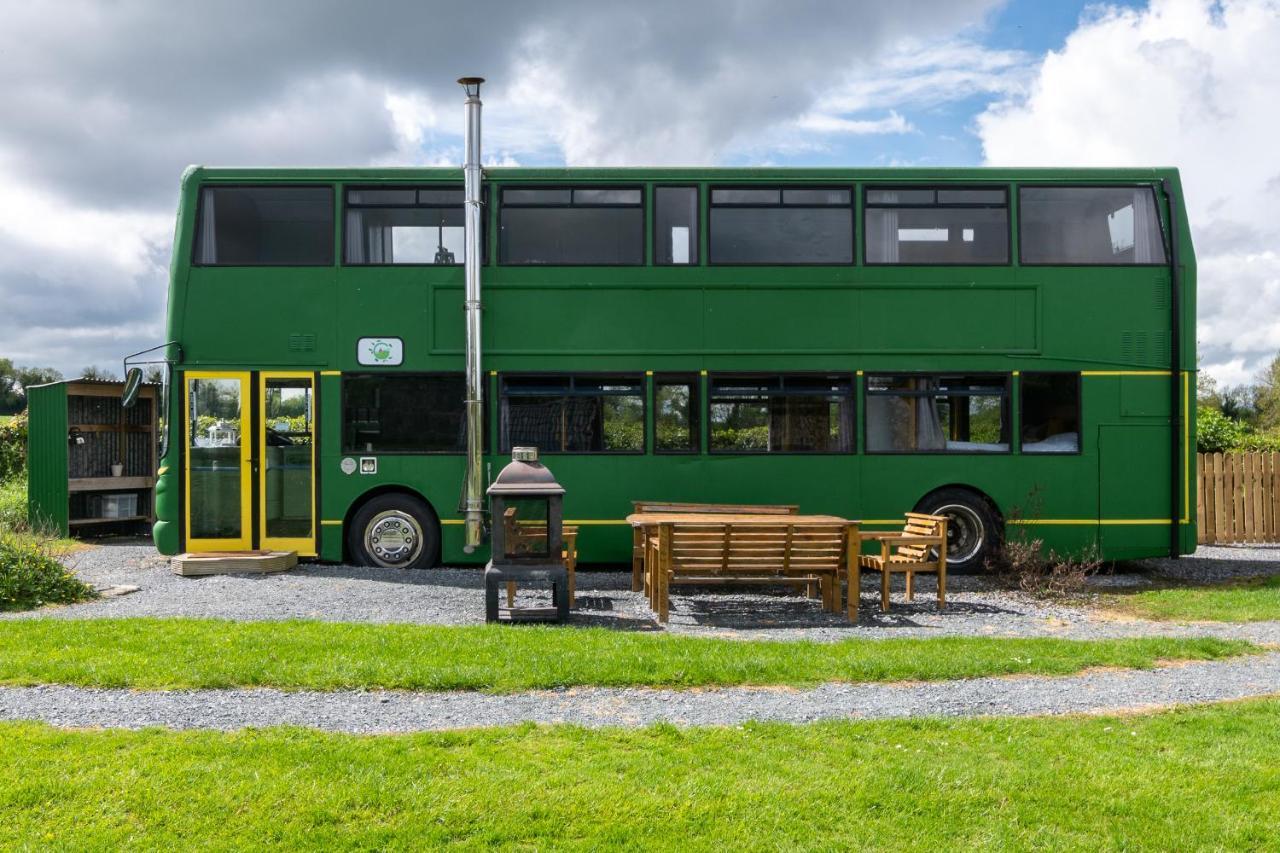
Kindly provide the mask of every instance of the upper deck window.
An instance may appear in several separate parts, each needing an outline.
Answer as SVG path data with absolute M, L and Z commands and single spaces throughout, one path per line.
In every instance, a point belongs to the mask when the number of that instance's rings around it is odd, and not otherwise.
M 867 264 L 962 265 L 1008 264 L 1009 258 L 1008 196 L 1005 188 L 971 188 L 871 187 L 866 190 L 865 209 L 865 256 Z
M 327 266 L 333 264 L 333 191 L 328 187 L 261 186 L 202 187 L 194 247 L 194 263 L 198 265 L 270 265 Z
M 838 187 L 724 187 L 711 189 L 709 237 L 709 257 L 712 264 L 774 264 L 781 265 L 852 264 L 854 259 L 852 190 Z
M 660 265 L 696 265 L 699 261 L 698 204 L 698 188 L 693 186 L 661 186 L 654 189 L 654 263 Z
M 1042 187 L 1024 186 L 1019 189 L 1020 249 L 1022 263 L 1032 265 L 1157 265 L 1166 263 L 1165 249 L 1153 189 L 1149 186 L 1111 187 Z
M 640 265 L 644 263 L 644 227 L 643 190 L 638 187 L 575 187 L 571 188 L 503 188 L 501 195 L 500 228 L 500 263 L 514 265 Z
M 464 190 L 456 187 L 419 187 L 385 188 L 351 188 L 346 194 L 344 263 L 352 265 L 425 264 L 460 265 L 464 263 Z

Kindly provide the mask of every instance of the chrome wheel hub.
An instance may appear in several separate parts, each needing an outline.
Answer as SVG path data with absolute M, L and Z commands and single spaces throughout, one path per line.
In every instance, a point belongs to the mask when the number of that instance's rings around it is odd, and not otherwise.
M 932 514 L 947 517 L 947 557 L 949 562 L 964 563 L 974 558 L 983 548 L 985 537 L 985 531 L 980 517 L 972 508 L 958 504 L 950 504 L 933 509 Z
M 390 567 L 401 567 L 413 562 L 420 555 L 423 545 L 423 533 L 416 520 L 408 514 L 397 510 L 390 510 L 377 514 L 366 527 L 364 538 L 367 551 L 378 565 Z

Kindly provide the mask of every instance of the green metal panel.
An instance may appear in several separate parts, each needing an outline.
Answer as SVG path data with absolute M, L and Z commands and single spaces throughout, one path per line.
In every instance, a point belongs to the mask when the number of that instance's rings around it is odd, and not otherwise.
M 1175 169 L 486 169 L 486 183 L 642 182 L 651 201 L 654 183 L 700 185 L 700 265 L 688 267 L 517 267 L 497 265 L 497 209 L 489 205 L 489 262 L 483 270 L 485 371 L 643 372 L 816 371 L 1094 371 L 1082 380 L 1082 450 L 1074 455 L 867 455 L 861 448 L 862 380 L 858 384 L 858 452 L 839 455 L 728 456 L 707 453 L 705 416 L 703 453 L 691 456 L 548 455 L 545 461 L 567 488 L 565 518 L 586 521 L 579 540 L 584 560 L 627 560 L 630 544 L 622 519 L 634 499 L 794 502 L 806 510 L 873 519 L 897 518 L 931 489 L 959 483 L 984 491 L 1005 514 L 1062 522 L 1035 528 L 1049 546 L 1064 549 L 1100 542 L 1108 556 L 1168 553 L 1168 527 L 1098 522 L 1169 516 L 1169 377 L 1121 373 L 1170 371 L 1170 275 L 1168 267 L 1021 267 L 1014 230 L 1010 265 L 991 267 L 891 267 L 862 265 L 862 210 L 856 205 L 856 265 L 807 267 L 707 265 L 708 187 L 719 183 L 832 181 L 858 187 L 874 182 L 1053 182 L 1181 184 Z M 375 489 L 404 488 L 425 496 L 442 519 L 446 561 L 483 560 L 483 553 L 464 558 L 455 509 L 465 460 L 459 456 L 381 456 L 377 475 L 341 473 L 341 371 L 357 371 L 356 340 L 373 334 L 404 339 L 404 371 L 462 371 L 461 267 L 343 267 L 308 268 L 193 268 L 189 265 L 196 195 L 201 183 L 286 182 L 462 182 L 461 169 L 358 169 L 191 169 L 184 175 L 169 296 L 169 338 L 182 342 L 182 368 L 255 370 L 286 366 L 328 371 L 320 381 L 319 481 L 321 557 L 340 560 L 344 526 L 355 503 Z M 1177 199 L 1183 288 L 1181 370 L 1194 371 L 1195 261 L 1183 207 Z M 178 457 L 174 440 L 157 491 L 157 544 L 163 550 L 177 548 Z M 1151 501 L 1131 505 L 1117 482 L 1117 471 Z M 1123 465 L 1121 445 L 1140 432 L 1143 453 Z M 169 423 L 180 423 L 181 372 L 175 380 Z M 1187 517 L 1181 547 L 1194 549 L 1194 518 Z M 497 471 L 507 460 L 492 445 L 486 460 Z M 1184 452 L 1194 447 L 1194 424 L 1186 424 Z M 1017 192 L 1011 192 L 1011 220 L 1016 222 Z
M 32 527 L 55 529 L 63 537 L 69 535 L 68 448 L 68 423 L 66 383 L 58 383 L 32 387 L 27 390 L 29 423 L 28 446 L 28 511 Z

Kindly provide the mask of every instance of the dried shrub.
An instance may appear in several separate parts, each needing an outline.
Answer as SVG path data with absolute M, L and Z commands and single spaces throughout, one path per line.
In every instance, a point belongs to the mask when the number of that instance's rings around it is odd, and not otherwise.
M 1043 540 L 1018 537 L 1006 540 L 987 562 L 987 569 L 1011 587 L 1039 596 L 1062 597 L 1078 594 L 1082 591 L 1089 576 L 1097 572 L 1104 565 L 1093 545 L 1078 555 L 1060 555 L 1052 549 L 1045 553 Z

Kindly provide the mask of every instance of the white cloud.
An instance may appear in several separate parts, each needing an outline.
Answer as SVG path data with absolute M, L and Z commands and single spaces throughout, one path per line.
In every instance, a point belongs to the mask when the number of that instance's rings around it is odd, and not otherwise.
M 1198 257 L 1199 337 L 1204 367 L 1224 384 L 1249 380 L 1280 348 L 1280 154 L 1280 113 L 1273 108 L 1280 86 L 1280 4 L 1266 0 L 1155 0 L 1144 10 L 1099 8 L 1085 19 L 1060 50 L 1045 56 L 1027 93 L 995 105 L 976 120 L 987 160 L 991 165 L 1179 166 Z

